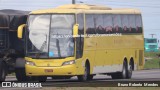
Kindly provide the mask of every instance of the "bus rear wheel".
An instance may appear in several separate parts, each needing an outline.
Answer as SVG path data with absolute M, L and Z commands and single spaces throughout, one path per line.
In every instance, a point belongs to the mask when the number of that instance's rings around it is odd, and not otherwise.
M 127 71 L 127 79 L 130 79 L 132 76 L 133 67 L 131 63 L 130 62 L 129 67 Z

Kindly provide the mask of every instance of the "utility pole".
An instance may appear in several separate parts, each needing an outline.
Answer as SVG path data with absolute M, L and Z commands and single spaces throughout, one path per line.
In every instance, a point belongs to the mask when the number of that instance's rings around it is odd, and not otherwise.
M 155 34 L 150 34 L 152 37 L 152 39 L 154 35 L 157 35 Z
M 74 0 L 72 0 L 72 4 L 75 4 L 76 1 Z

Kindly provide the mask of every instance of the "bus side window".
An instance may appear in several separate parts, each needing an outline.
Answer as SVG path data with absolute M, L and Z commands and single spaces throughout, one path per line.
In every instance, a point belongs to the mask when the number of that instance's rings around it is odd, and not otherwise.
M 141 15 L 136 15 L 135 21 L 136 19 L 135 23 L 136 21 L 136 32 L 138 33 L 142 33 L 142 20 Z
M 76 58 L 81 58 L 83 54 L 83 47 L 84 43 L 83 45 L 84 41 L 84 35 L 83 37 L 84 33 L 84 19 L 83 14 L 78 14 L 77 17 L 77 22 L 79 25 L 78 32 L 79 30 L 78 35 L 79 35 L 81 36 L 76 38 L 76 44 L 77 42 L 76 47 Z
M 127 33 L 129 30 L 129 24 L 128 19 L 128 15 L 124 15 L 126 14 L 122 15 L 121 14 L 122 27 L 122 33 Z
M 113 27 L 112 15 L 110 14 L 106 14 L 104 15 L 103 16 L 103 20 L 105 33 L 108 34 L 112 33 Z
M 105 31 L 103 23 L 103 15 L 99 14 L 95 15 L 94 16 L 94 20 L 96 33 L 101 34 L 105 34 Z
M 129 15 L 129 33 L 136 33 L 136 29 L 135 20 L 135 15 Z
M 122 26 L 121 19 L 121 15 L 113 15 L 113 22 L 114 26 L 113 33 L 121 33 L 122 31 Z
M 94 19 L 93 15 L 88 14 L 87 16 L 86 14 L 86 34 L 95 34 L 94 20 Z

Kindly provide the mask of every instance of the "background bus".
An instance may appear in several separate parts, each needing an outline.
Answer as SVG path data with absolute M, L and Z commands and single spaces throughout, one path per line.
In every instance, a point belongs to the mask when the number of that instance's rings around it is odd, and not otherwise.
M 144 39 L 145 45 L 144 43 L 145 47 L 145 51 L 148 52 L 152 52 L 150 51 L 157 52 L 158 52 L 159 48 L 158 47 L 158 42 L 157 38 L 145 38 L 145 41 Z
M 25 38 L 26 36 L 26 62 L 25 67 L 26 75 L 30 77 L 36 77 L 40 81 L 46 81 L 46 77 L 51 76 L 57 76 L 68 77 L 77 76 L 79 81 L 84 81 L 93 79 L 93 76 L 97 74 L 105 74 L 110 75 L 114 80 L 119 78 L 123 79 L 127 78 L 131 78 L 132 74 L 132 70 L 143 69 L 144 61 L 144 39 L 141 14 L 139 10 L 133 9 L 113 9 L 105 6 L 101 6 L 80 4 L 76 4 L 74 5 L 64 5 L 53 9 L 39 10 L 32 11 L 29 16 L 25 31 L 26 31 Z M 22 29 L 19 29 L 18 37 L 22 39 Z M 65 37 L 66 35 L 69 36 L 75 36 L 73 37 Z M 74 37 L 79 35 L 80 37 Z M 23 26 L 18 27 L 22 28 Z

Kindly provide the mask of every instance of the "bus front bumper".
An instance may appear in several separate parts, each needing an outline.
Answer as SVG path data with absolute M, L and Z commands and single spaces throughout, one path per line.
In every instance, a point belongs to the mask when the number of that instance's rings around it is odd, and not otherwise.
M 28 65 L 25 65 L 26 73 L 27 76 L 65 76 L 63 75 L 68 76 L 74 76 L 78 73 L 76 73 L 77 69 L 76 71 L 76 67 L 73 63 L 73 65 L 69 65 L 56 67 L 40 67 Z

